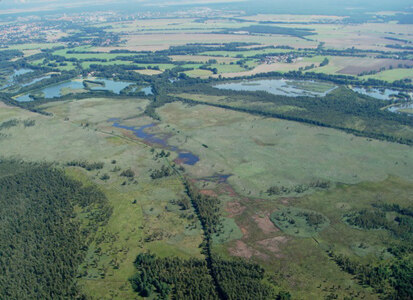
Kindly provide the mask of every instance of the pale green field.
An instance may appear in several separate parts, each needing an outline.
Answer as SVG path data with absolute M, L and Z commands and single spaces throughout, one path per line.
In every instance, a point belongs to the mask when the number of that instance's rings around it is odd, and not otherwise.
M 208 77 L 212 75 L 214 73 L 208 70 L 196 69 L 193 70 L 183 72 L 191 77 Z
M 360 77 L 363 79 L 367 79 L 371 78 L 376 79 L 392 82 L 396 80 L 407 79 L 413 79 L 413 69 L 394 69 L 390 70 L 386 70 L 373 75 L 368 75 Z
M 413 154 L 408 146 L 356 137 L 336 130 L 317 127 L 276 119 L 266 119 L 232 111 L 200 105 L 186 108 L 183 104 L 174 103 L 164 106 L 158 110 L 163 120 L 177 131 L 184 132 L 185 136 L 176 135 L 169 141 L 199 155 L 201 160 L 196 167 L 186 167 L 193 176 L 202 177 L 217 174 L 234 174 L 228 179 L 236 191 L 246 196 L 255 197 L 267 197 L 264 193 L 271 185 L 293 186 L 299 184 L 306 184 L 318 179 L 352 184 L 364 181 L 382 181 L 389 175 L 396 175 L 413 181 L 410 169 L 413 165 Z M 205 143 L 209 149 L 200 146 Z

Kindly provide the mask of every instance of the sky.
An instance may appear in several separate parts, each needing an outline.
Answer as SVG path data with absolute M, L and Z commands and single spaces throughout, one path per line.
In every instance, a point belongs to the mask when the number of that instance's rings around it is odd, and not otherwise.
M 413 7 L 413 0 L 287 0 L 289 1 L 281 0 L 0 0 L 0 14 L 9 11 L 15 12 L 22 11 L 40 12 L 43 11 L 52 11 L 56 9 L 91 8 L 96 7 L 100 9 L 124 9 L 128 7 L 135 8 L 139 8 L 152 7 L 152 9 L 167 7 L 175 7 L 179 5 L 187 5 L 210 6 L 218 8 L 235 9 L 253 12 L 289 13 L 306 14 L 313 14 L 318 12 L 322 14 L 344 13 L 354 11 L 366 11 L 393 10 L 412 11 Z

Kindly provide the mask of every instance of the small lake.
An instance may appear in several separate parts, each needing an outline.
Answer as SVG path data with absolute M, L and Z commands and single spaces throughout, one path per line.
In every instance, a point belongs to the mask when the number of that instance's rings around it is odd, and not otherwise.
M 142 92 L 144 92 L 144 93 L 146 96 L 151 95 L 153 95 L 153 91 L 151 86 L 147 86 L 149 87 L 145 87 L 139 90 Z
M 392 95 L 398 95 L 400 91 L 389 89 L 379 89 L 371 88 L 357 87 L 353 87 L 352 90 L 361 94 L 370 96 L 371 97 L 382 100 L 392 100 L 391 94 Z
M 141 126 L 142 127 L 136 127 L 123 125 L 119 123 L 119 119 L 112 118 L 107 121 L 110 122 L 114 122 L 112 126 L 118 128 L 125 129 L 133 132 L 135 136 L 143 140 L 148 143 L 153 144 L 159 144 L 164 148 L 173 152 L 177 152 L 178 156 L 175 161 L 178 163 L 182 163 L 188 165 L 195 165 L 199 161 L 199 157 L 188 151 L 182 150 L 175 146 L 169 145 L 167 141 L 167 138 L 163 138 L 157 137 L 153 134 L 148 133 L 144 130 L 153 127 L 157 125 L 153 123 Z
M 102 79 L 98 78 L 100 79 L 96 79 L 96 81 L 105 83 L 104 84 L 104 86 L 98 86 L 92 87 L 89 89 L 94 90 L 103 90 L 110 91 L 114 93 L 119 94 L 121 90 L 122 90 L 133 83 L 121 81 L 117 81 L 106 79 Z
M 338 87 L 328 83 L 313 81 L 286 80 L 284 79 L 265 79 L 263 80 L 253 80 L 220 84 L 214 86 L 215 88 L 239 91 L 265 91 L 272 94 L 295 97 L 300 96 L 311 96 L 309 97 L 324 96 Z
M 62 96 L 62 88 L 79 89 L 84 89 L 83 81 L 79 80 L 73 80 L 69 81 L 63 82 L 47 87 L 35 92 L 29 92 L 14 99 L 19 102 L 23 102 L 32 101 L 29 95 L 35 93 L 43 93 L 45 98 L 49 99 Z M 103 79 L 98 79 L 99 82 L 103 82 L 105 86 L 92 87 L 91 90 L 105 90 L 113 92 L 119 94 L 120 91 L 131 84 L 133 83 L 128 82 L 118 81 Z M 42 79 L 37 79 L 38 82 L 45 78 L 40 78 Z M 33 84 L 33 82 L 29 84 Z

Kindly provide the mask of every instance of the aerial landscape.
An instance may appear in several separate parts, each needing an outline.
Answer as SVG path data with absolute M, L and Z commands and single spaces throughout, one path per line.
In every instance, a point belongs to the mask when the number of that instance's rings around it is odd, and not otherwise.
M 95 1 L 1 0 L 0 11 L 0 299 L 380 299 L 413 299 L 413 5 L 412 1 L 264 0 L 129 0 Z

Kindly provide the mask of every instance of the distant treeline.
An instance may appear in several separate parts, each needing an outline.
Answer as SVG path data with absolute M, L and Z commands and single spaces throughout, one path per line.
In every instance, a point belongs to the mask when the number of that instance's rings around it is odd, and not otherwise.
M 314 33 L 312 29 L 298 28 L 282 27 L 278 26 L 258 25 L 249 25 L 251 26 L 232 29 L 227 29 L 221 32 L 226 33 L 228 33 L 236 31 L 245 31 L 251 33 L 267 34 L 271 34 L 288 35 L 297 37 L 302 38 L 306 36 L 314 35 L 317 33 Z

